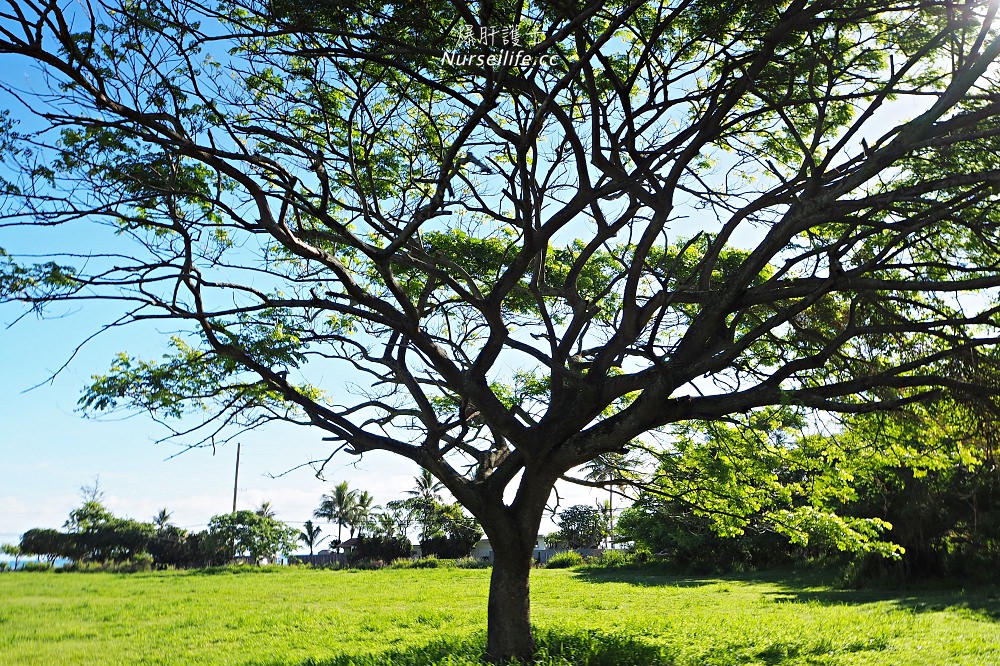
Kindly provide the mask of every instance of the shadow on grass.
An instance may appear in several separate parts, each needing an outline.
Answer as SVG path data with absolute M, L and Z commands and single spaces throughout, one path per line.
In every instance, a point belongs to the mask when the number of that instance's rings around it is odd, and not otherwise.
M 837 576 L 835 572 L 820 570 L 775 570 L 747 573 L 712 575 L 703 578 L 677 575 L 655 565 L 651 567 L 585 568 L 577 570 L 576 575 L 579 580 L 592 583 L 625 583 L 642 586 L 695 587 L 727 582 L 758 583 L 776 586 L 779 591 L 763 593 L 776 602 L 803 603 L 818 603 L 826 605 L 861 605 L 877 603 L 890 603 L 899 609 L 917 612 L 959 611 L 969 613 L 979 619 L 1000 622 L 1000 588 L 995 584 L 984 584 L 968 581 L 925 581 L 898 587 L 878 587 L 850 589 L 836 587 Z
M 629 565 L 618 567 L 582 567 L 574 570 L 575 577 L 580 581 L 598 584 L 603 583 L 624 583 L 647 587 L 669 587 L 692 588 L 715 584 L 721 582 L 747 579 L 745 575 L 725 574 L 707 574 L 703 576 L 692 574 L 679 573 L 675 570 L 659 564 L 649 564 L 645 565 Z
M 652 644 L 638 637 L 592 630 L 571 631 L 534 628 L 538 650 L 536 659 L 531 663 L 538 666 L 671 666 L 676 663 L 676 657 L 668 646 Z M 443 639 L 423 645 L 363 654 L 343 654 L 327 658 L 307 658 L 295 666 L 483 666 L 486 640 L 483 632 L 467 636 Z M 249 661 L 244 666 L 275 666 L 289 664 L 285 661 L 277 662 Z
M 675 666 L 683 657 L 675 646 L 653 643 L 641 637 L 587 629 L 572 630 L 535 628 L 538 652 L 532 666 Z M 442 639 L 423 645 L 371 653 L 343 654 L 327 658 L 310 658 L 297 662 L 293 666 L 484 666 L 485 636 L 479 633 L 470 636 Z M 843 654 L 880 652 L 889 648 L 888 641 L 879 643 L 869 639 L 846 645 L 820 643 L 809 645 L 793 642 L 778 642 L 759 645 L 736 643 L 721 644 L 701 654 L 706 663 L 734 666 L 750 663 L 774 666 L 808 663 L 835 650 Z M 290 661 L 270 662 L 253 660 L 243 666 L 290 666 Z M 691 654 L 686 656 L 685 663 L 690 663 Z
M 818 603 L 826 605 L 860 605 L 876 603 L 889 603 L 899 609 L 919 613 L 950 611 L 964 613 L 984 621 L 1000 622 L 1000 591 L 993 587 L 970 591 L 961 589 L 942 589 L 936 586 L 928 587 L 921 586 L 899 590 L 872 589 L 862 590 L 843 590 L 834 588 L 823 590 L 801 590 L 786 588 L 771 597 L 777 602 L 808 603 Z

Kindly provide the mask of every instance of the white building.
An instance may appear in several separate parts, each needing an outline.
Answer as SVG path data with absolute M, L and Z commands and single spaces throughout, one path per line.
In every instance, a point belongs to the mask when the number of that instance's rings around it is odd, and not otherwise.
M 472 557 L 482 560 L 486 560 L 492 562 L 494 557 L 493 551 L 488 538 L 482 538 L 474 547 L 472 553 Z M 545 542 L 544 537 L 538 535 L 532 556 L 538 562 L 543 563 L 548 560 L 552 551 L 549 550 Z

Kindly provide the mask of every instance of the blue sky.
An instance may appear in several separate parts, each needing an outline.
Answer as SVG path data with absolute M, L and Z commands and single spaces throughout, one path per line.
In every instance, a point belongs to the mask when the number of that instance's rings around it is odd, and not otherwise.
M 4 377 L 0 389 L 0 542 L 16 542 L 24 531 L 33 527 L 60 527 L 73 507 L 81 502 L 80 488 L 99 478 L 107 506 L 117 514 L 148 521 L 163 506 L 173 512 L 173 524 L 195 530 L 203 528 L 211 516 L 231 510 L 236 445 L 186 451 L 172 443 L 155 443 L 168 432 L 148 416 L 86 418 L 77 409 L 77 400 L 92 374 L 105 372 L 116 352 L 125 351 L 152 359 L 164 352 L 167 332 L 138 326 L 109 332 L 93 340 L 50 382 L 46 381 L 68 358 L 78 343 L 99 327 L 109 313 L 106 304 L 92 303 L 50 311 L 46 320 L 29 314 L 10 326 L 24 311 L 15 304 L 0 306 L 0 363 Z M 338 481 L 348 480 L 352 487 L 371 491 L 379 505 L 405 496 L 419 470 L 413 463 L 388 454 L 366 455 L 362 460 L 341 454 L 326 467 L 326 482 L 317 479 L 312 469 L 295 467 L 327 456 L 331 448 L 318 429 L 274 423 L 238 438 L 242 445 L 238 508 L 253 508 L 265 500 L 272 503 L 279 518 L 295 525 L 310 518 L 322 494 Z M 594 503 L 592 492 L 573 487 L 560 489 L 563 506 L 579 502 Z M 32 250 L 10 245 L 11 234 L 0 230 L 0 248 Z M 556 529 L 548 520 L 542 526 L 543 533 Z
M 232 501 L 235 446 L 183 451 L 177 444 L 156 443 L 167 431 L 148 416 L 86 418 L 76 410 L 76 402 L 90 375 L 106 369 L 115 351 L 124 350 L 153 357 L 159 340 L 143 330 L 121 331 L 93 341 L 55 380 L 28 391 L 61 365 L 80 338 L 97 324 L 97 314 L 83 310 L 57 319 L 37 320 L 32 314 L 0 333 L 0 358 L 5 378 L 0 387 L 0 542 L 14 541 L 31 526 L 60 527 L 70 509 L 80 503 L 80 487 L 99 477 L 108 507 L 120 514 L 146 520 L 163 506 L 174 512 L 174 524 L 198 529 L 214 514 L 229 511 Z M 271 501 L 281 518 L 294 523 L 306 520 L 332 483 L 318 480 L 311 469 L 298 469 L 276 479 L 270 478 L 312 459 L 323 457 L 329 446 L 317 429 L 275 424 L 243 435 L 238 505 L 249 509 L 265 500 Z M 354 457 L 342 456 L 326 468 L 331 482 L 348 479 L 353 487 L 371 491 L 380 503 L 396 498 L 412 485 L 412 476 L 418 471 L 413 464 L 385 456 L 369 456 L 353 466 Z M 0 323 L 9 324 L 20 312 L 13 306 L 0 309 Z
M 231 510 L 236 445 L 186 450 L 176 443 L 156 443 L 169 432 L 146 414 L 85 417 L 76 404 L 92 375 L 106 372 L 118 351 L 152 360 L 163 354 L 175 325 L 143 323 L 107 331 L 89 341 L 55 377 L 79 344 L 121 313 L 117 306 L 103 301 L 52 305 L 41 319 L 17 303 L 0 305 L 0 425 L 0 543 L 15 542 L 30 527 L 61 527 L 70 510 L 81 503 L 80 489 L 98 479 L 108 507 L 117 514 L 147 521 L 163 507 L 174 513 L 172 523 L 193 530 L 204 528 L 211 516 Z M 389 454 L 370 454 L 361 459 L 341 453 L 326 466 L 324 482 L 309 468 L 293 468 L 327 457 L 332 449 L 320 429 L 273 423 L 237 438 L 242 445 L 238 508 L 254 508 L 264 500 L 271 502 L 279 518 L 295 526 L 310 518 L 322 495 L 342 479 L 374 495 L 378 504 L 404 497 L 419 469 L 413 463 Z M 104 247 L 104 241 L 95 237 L 101 227 L 78 225 L 56 229 L 27 230 L 0 226 L 0 246 L 15 255 L 40 255 L 52 252 L 85 252 L 87 248 Z M 561 489 L 562 503 L 593 502 L 593 492 L 579 488 Z M 335 393 L 340 378 L 326 372 L 324 389 Z M 556 529 L 551 522 L 544 523 L 542 533 Z

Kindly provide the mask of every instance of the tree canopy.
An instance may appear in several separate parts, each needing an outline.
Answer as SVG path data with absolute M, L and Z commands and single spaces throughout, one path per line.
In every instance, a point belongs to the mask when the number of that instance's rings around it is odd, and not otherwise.
M 84 409 L 139 408 L 164 418 L 204 414 L 204 426 L 177 425 L 178 432 L 212 444 L 233 430 L 279 419 L 324 430 L 333 450 L 394 452 L 430 471 L 479 520 L 495 548 L 488 647 L 491 660 L 532 654 L 527 594 L 531 549 L 552 485 L 567 472 L 672 423 L 732 418 L 774 404 L 860 414 L 947 395 L 993 399 L 998 322 L 998 96 L 993 4 L 948 0 L 642 1 L 347 3 L 263 1 L 113 0 L 68 4 L 7 0 L 0 11 L 0 56 L 6 73 L 27 65 L 30 79 L 4 74 L 3 91 L 22 105 L 1 123 L 3 226 L 85 230 L 78 252 L 24 260 L 15 249 L 0 253 L 0 298 L 43 310 L 48 301 L 111 300 L 122 310 L 108 325 L 167 319 L 179 331 L 159 361 L 122 354 L 84 392 Z

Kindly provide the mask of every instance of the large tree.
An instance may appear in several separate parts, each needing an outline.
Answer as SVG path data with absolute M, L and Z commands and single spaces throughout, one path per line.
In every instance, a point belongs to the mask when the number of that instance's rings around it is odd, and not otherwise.
M 123 307 L 111 324 L 166 319 L 179 333 L 160 362 L 123 355 L 86 391 L 85 408 L 140 408 L 167 418 L 205 409 L 205 428 L 187 434 L 214 444 L 225 430 L 280 419 L 325 430 L 332 452 L 390 451 L 427 469 L 480 521 L 494 548 L 487 649 L 492 660 L 532 655 L 528 579 L 536 533 L 553 485 L 561 476 L 662 426 L 696 419 L 713 420 L 780 403 L 848 413 L 891 408 L 946 391 L 982 395 L 997 332 L 999 112 L 993 4 L 950 0 L 622 1 L 344 3 L 272 0 L 83 0 L 77 3 L 7 0 L 0 11 L 0 63 L 6 96 L 21 103 L 22 130 L 4 121 L 3 224 L 53 231 L 81 225 L 75 255 L 26 260 L 0 255 L 0 296 L 41 308 L 50 300 L 111 299 Z M 337 372 L 349 380 L 317 385 Z

